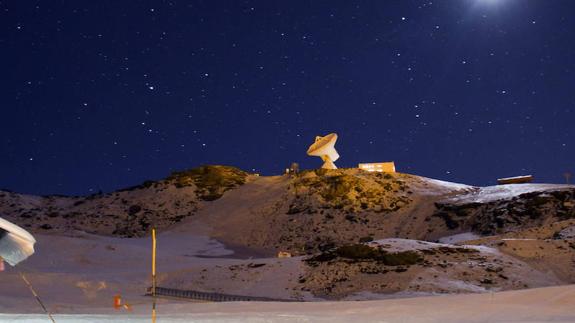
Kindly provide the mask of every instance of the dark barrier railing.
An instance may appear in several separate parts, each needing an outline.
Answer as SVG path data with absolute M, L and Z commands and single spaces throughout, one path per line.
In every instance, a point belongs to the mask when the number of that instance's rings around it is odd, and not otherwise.
M 295 302 L 295 300 L 280 299 L 276 299 L 263 297 L 245 296 L 216 293 L 203 292 L 190 290 L 185 290 L 170 288 L 156 287 L 156 296 L 165 296 L 170 297 L 191 299 L 212 302 L 223 302 L 246 301 L 281 302 Z M 148 296 L 152 296 L 151 287 L 149 287 L 146 294 Z

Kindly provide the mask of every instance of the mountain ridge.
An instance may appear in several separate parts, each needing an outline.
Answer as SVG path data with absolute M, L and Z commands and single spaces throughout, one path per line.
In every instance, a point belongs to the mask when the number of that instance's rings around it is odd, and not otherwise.
M 146 251 L 149 247 L 145 238 L 153 227 L 158 228 L 161 244 L 170 250 L 163 251 L 163 267 L 159 282 L 163 287 L 184 288 L 203 291 L 300 300 L 339 299 L 371 299 L 397 293 L 410 294 L 482 292 L 558 285 L 575 283 L 575 185 L 529 184 L 477 187 L 441 181 L 404 173 L 371 173 L 357 169 L 305 170 L 296 175 L 258 176 L 232 167 L 214 165 L 173 173 L 167 178 L 108 193 L 82 197 L 34 196 L 0 191 L 0 215 L 29 230 L 39 238 L 40 251 L 31 260 L 37 267 L 40 275 L 78 270 L 79 277 L 84 277 L 84 272 L 105 265 L 106 272 L 126 272 L 126 283 L 104 275 L 103 281 L 135 290 L 134 280 L 129 278 L 136 263 L 148 264 Z M 73 256 L 51 249 L 52 244 L 75 250 Z M 51 259 L 59 259 L 65 268 L 54 267 Z M 292 258 L 276 258 L 279 252 L 287 253 Z M 101 283 L 88 281 L 85 287 Z M 130 271 L 122 267 L 129 263 Z M 46 287 L 52 282 L 45 278 Z

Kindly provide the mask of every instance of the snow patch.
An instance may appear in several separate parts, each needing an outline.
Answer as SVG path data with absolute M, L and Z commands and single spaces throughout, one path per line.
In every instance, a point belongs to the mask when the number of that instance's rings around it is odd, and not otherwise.
M 457 243 L 465 241 L 473 240 L 481 238 L 482 237 L 472 232 L 464 232 L 466 233 L 462 233 L 443 237 L 438 239 L 440 243 L 454 244 Z
M 459 280 L 456 280 L 444 278 L 439 278 L 435 282 L 431 283 L 437 286 L 451 291 L 466 292 L 479 293 L 483 293 L 487 291 L 486 289 L 480 286 L 474 285 L 470 283 Z
M 367 245 L 374 246 L 379 246 L 383 247 L 386 251 L 393 252 L 400 252 L 412 250 L 426 250 L 438 248 L 442 247 L 453 248 L 465 248 L 477 250 L 481 252 L 494 253 L 498 253 L 497 249 L 492 248 L 480 245 L 456 245 L 445 243 L 437 243 L 418 240 L 405 239 L 395 238 L 390 238 L 388 239 L 384 239 L 372 241 Z
M 487 203 L 499 200 L 511 199 L 512 198 L 526 193 L 554 191 L 566 189 L 571 189 L 575 188 L 571 185 L 545 184 L 511 184 L 507 185 L 500 185 L 481 188 L 468 194 L 455 196 L 446 201 L 450 203 Z

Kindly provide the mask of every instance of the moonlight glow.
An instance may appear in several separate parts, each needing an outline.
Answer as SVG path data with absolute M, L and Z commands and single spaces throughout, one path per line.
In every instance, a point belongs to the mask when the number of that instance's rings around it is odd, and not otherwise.
M 476 0 L 476 3 L 484 5 L 488 5 L 492 6 L 497 5 L 503 2 L 505 0 Z

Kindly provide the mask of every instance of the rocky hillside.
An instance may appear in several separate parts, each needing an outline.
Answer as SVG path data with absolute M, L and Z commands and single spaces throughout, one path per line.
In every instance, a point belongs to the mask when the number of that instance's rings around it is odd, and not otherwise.
M 450 293 L 483 292 L 490 290 L 505 290 L 561 284 L 559 279 L 531 267 L 521 260 L 499 252 L 496 248 L 490 248 L 482 246 L 460 246 L 401 239 L 386 239 L 366 244 L 356 244 L 344 246 L 319 254 L 306 260 L 308 268 L 305 274 L 300 277 L 300 282 L 304 284 L 304 290 L 310 291 L 317 297 L 338 299 L 367 291 L 380 294 L 407 293 Z
M 436 211 L 433 216 L 441 218 L 449 229 L 471 231 L 484 235 L 498 234 L 547 224 L 568 219 L 575 218 L 575 188 L 567 185 L 522 185 L 509 185 L 477 189 L 469 193 L 443 200 L 436 203 Z
M 435 201 L 456 194 L 461 194 L 474 189 L 468 186 L 443 182 L 406 174 L 369 173 L 355 169 L 306 171 L 294 177 L 284 176 L 258 179 L 251 183 L 229 193 L 222 199 L 200 211 L 195 218 L 213 228 L 215 236 L 227 242 L 260 249 L 289 251 L 293 254 L 307 254 L 327 249 L 347 243 L 394 237 L 425 239 L 432 233 L 441 235 L 449 231 L 443 221 L 432 217 Z
M 162 272 L 161 282 L 165 287 L 186 288 L 215 292 L 303 299 L 368 299 L 395 293 L 481 292 L 575 283 L 575 187 L 567 185 L 532 184 L 508 185 L 481 188 L 445 182 L 402 173 L 368 173 L 357 169 L 313 170 L 290 176 L 256 176 L 228 166 L 205 166 L 173 173 L 163 180 L 146 182 L 138 186 L 110 193 L 79 197 L 48 196 L 42 197 L 0 191 L 0 215 L 28 229 L 46 241 L 64 241 L 90 248 L 95 240 L 102 239 L 101 261 L 137 256 L 140 252 L 130 252 L 133 243 L 149 244 L 141 239 L 118 239 L 114 237 L 139 237 L 147 235 L 153 225 L 161 231 L 162 243 L 174 254 L 163 263 L 173 265 L 175 269 Z M 225 260 L 204 258 L 214 246 L 225 246 L 234 257 Z M 81 251 L 76 257 L 86 266 L 96 264 Z M 297 257 L 276 259 L 278 251 L 286 251 Z M 194 251 L 189 248 L 194 239 L 206 244 Z M 82 231 L 100 236 L 86 238 Z M 64 255 L 60 262 L 75 261 Z M 281 291 L 271 293 L 281 285 Z
M 212 228 L 214 235 L 228 242 L 271 251 L 283 250 L 298 254 L 307 254 L 355 242 L 387 238 L 403 238 L 432 241 L 444 236 L 469 231 L 482 235 L 496 234 L 567 219 L 575 217 L 575 187 L 562 185 L 511 185 L 482 188 L 444 182 L 401 173 L 372 173 L 351 169 L 305 171 L 295 176 L 257 177 L 233 167 L 221 166 L 205 166 L 173 173 L 164 180 L 148 181 L 138 186 L 110 193 L 79 197 L 48 196 L 40 197 L 0 191 L 0 215 L 35 232 L 71 233 L 78 230 L 96 234 L 129 237 L 146 235 L 153 225 L 161 230 L 186 220 L 200 222 Z
M 129 237 L 147 235 L 152 226 L 162 229 L 177 223 L 194 214 L 204 203 L 218 199 L 228 190 L 243 185 L 249 178 L 248 174 L 234 167 L 220 166 L 205 166 L 171 174 L 168 178 L 158 181 L 148 181 L 140 185 L 105 194 L 97 194 L 84 197 L 49 196 L 32 196 L 0 191 L 0 215 L 34 232 L 72 233 L 76 230 L 97 234 Z

